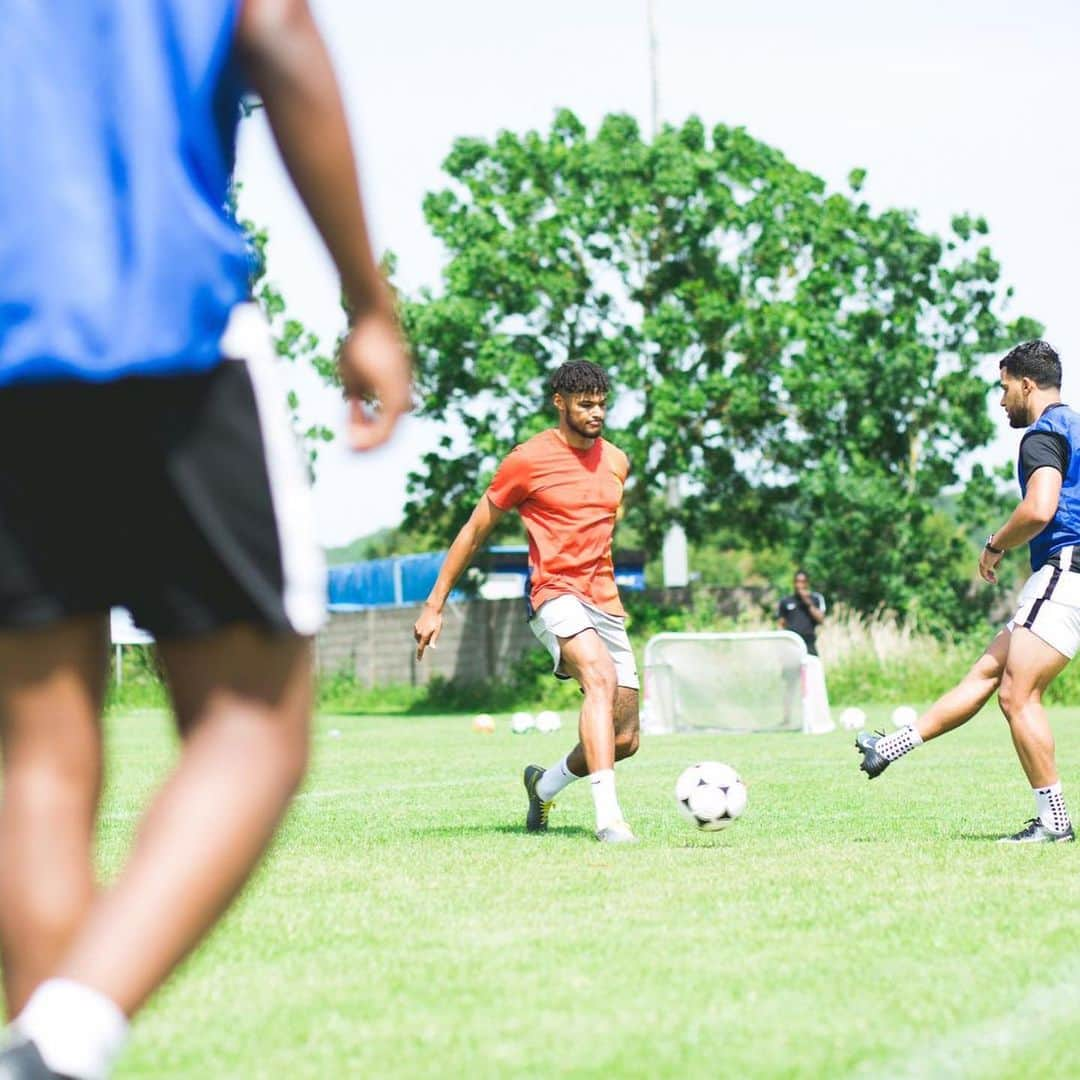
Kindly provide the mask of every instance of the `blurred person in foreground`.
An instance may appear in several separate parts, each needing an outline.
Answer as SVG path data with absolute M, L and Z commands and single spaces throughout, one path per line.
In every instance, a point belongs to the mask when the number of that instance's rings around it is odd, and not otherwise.
M 354 449 L 382 444 L 410 402 L 410 366 L 370 250 L 345 114 L 327 53 L 305 0 L 39 0 L 0 8 L 0 100 L 6 120 L 0 156 L 0 725 L 4 767 L 0 828 L 0 945 L 11 1041 L 0 1057 L 0 1077 L 104 1077 L 125 1043 L 129 1019 L 213 925 L 255 868 L 306 769 L 311 708 L 311 639 L 324 619 L 324 570 L 314 534 L 304 470 L 288 422 L 267 327 L 248 297 L 249 259 L 244 237 L 225 208 L 243 92 L 258 93 L 288 169 L 339 270 L 353 322 L 340 359 Z M 148 806 L 128 861 L 107 889 L 95 884 L 92 849 L 102 780 L 101 715 L 107 677 L 109 608 L 124 604 L 156 638 L 182 741 L 178 761 Z

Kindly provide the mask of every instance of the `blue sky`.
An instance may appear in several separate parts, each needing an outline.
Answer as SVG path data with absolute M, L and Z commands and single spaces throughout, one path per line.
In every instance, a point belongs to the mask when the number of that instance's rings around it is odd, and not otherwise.
M 739 123 L 836 187 L 854 166 L 869 170 L 864 194 L 878 207 L 893 205 L 917 209 L 924 228 L 943 232 L 953 212 L 976 211 L 990 220 L 992 246 L 1017 294 L 1011 311 L 1041 318 L 1066 367 L 1065 398 L 1080 382 L 1068 369 L 1080 363 L 1080 327 L 1077 323 L 1080 163 L 1075 120 L 1080 91 L 1080 5 L 1061 0 L 1024 4 L 999 0 L 918 0 L 888 5 L 822 0 L 817 3 L 654 0 L 658 33 L 661 119 L 679 123 L 693 112 L 708 122 Z M 407 289 L 438 284 L 441 256 L 420 214 L 423 194 L 441 185 L 440 163 L 455 137 L 548 126 L 556 108 L 568 105 L 591 127 L 610 111 L 633 112 L 647 127 L 650 107 L 645 0 L 457 0 L 452 4 L 431 0 L 311 0 L 337 65 L 358 148 L 371 225 L 377 244 L 398 254 L 400 279 Z M 263 119 L 255 117 L 242 130 L 239 167 L 243 212 L 270 229 L 270 274 L 283 289 L 291 311 L 329 339 L 339 328 L 336 276 L 282 170 Z M 406 472 L 438 435 L 429 423 L 410 418 L 385 450 L 358 458 L 333 445 L 323 452 L 316 489 L 319 535 L 326 545 L 340 544 L 400 520 Z M 307 416 L 337 425 L 342 406 L 312 380 L 298 383 Z M 998 462 L 1011 456 L 1016 438 L 1005 427 L 986 457 Z

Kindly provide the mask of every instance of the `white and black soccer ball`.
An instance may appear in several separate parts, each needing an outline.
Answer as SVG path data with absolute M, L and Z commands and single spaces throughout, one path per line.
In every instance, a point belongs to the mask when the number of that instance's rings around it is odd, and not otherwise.
M 747 790 L 735 769 L 726 764 L 717 762 L 702 762 L 686 769 L 677 780 L 675 794 L 680 811 L 699 829 L 706 831 L 716 831 L 726 828 L 744 812 L 747 804 Z

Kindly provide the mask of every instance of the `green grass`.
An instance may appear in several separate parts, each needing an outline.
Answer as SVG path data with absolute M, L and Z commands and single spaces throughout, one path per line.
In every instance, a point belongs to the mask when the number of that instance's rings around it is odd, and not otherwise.
M 1031 815 L 1030 797 L 1001 719 L 989 710 L 967 728 L 912 755 L 870 785 L 859 772 L 850 736 L 654 736 L 619 772 L 620 800 L 642 841 L 636 848 L 602 849 L 592 838 L 591 800 L 584 784 L 563 793 L 548 836 L 524 835 L 520 768 L 530 760 L 549 765 L 565 748 L 569 734 L 512 736 L 504 719 L 494 737 L 473 735 L 465 718 L 319 718 L 311 776 L 266 865 L 222 925 L 138 1019 L 120 1077 L 902 1077 L 1067 1075 L 1080 1059 L 1080 848 L 1003 849 L 990 841 Z M 102 866 L 110 873 L 130 841 L 138 806 L 175 751 L 162 712 L 117 715 L 110 723 L 111 773 L 102 828 Z M 723 834 L 697 834 L 677 814 L 671 791 L 681 768 L 703 758 L 735 764 L 750 786 L 750 805 L 744 818 Z M 1080 795 L 1080 709 L 1054 712 L 1066 790 Z

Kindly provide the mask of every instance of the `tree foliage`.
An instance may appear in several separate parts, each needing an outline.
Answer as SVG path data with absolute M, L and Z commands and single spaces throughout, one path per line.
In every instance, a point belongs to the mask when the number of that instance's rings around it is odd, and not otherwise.
M 709 132 L 696 117 L 646 142 L 631 116 L 609 115 L 592 136 L 570 111 L 561 111 L 549 131 L 457 140 L 443 166 L 451 183 L 424 199 L 425 217 L 447 256 L 440 290 L 424 290 L 401 306 L 416 358 L 423 413 L 455 430 L 411 478 L 406 521 L 450 537 L 468 514 L 497 461 L 510 447 L 551 423 L 544 379 L 567 358 L 588 358 L 608 369 L 621 404 L 608 434 L 631 458 L 635 476 L 627 491 L 627 520 L 648 545 L 657 545 L 673 515 L 681 518 L 692 540 L 746 546 L 780 544 L 814 569 L 823 587 L 865 609 L 883 605 L 953 616 L 967 587 L 956 573 L 965 540 L 953 521 L 934 509 L 934 497 L 958 480 L 959 459 L 992 436 L 979 360 L 1039 330 L 1029 319 L 1006 324 L 999 267 L 986 244 L 986 221 L 958 214 L 946 239 L 922 231 L 910 210 L 874 211 L 859 195 L 865 174 L 853 171 L 847 192 L 836 192 L 742 129 L 718 125 Z M 685 497 L 674 512 L 662 496 L 670 478 L 677 478 Z

